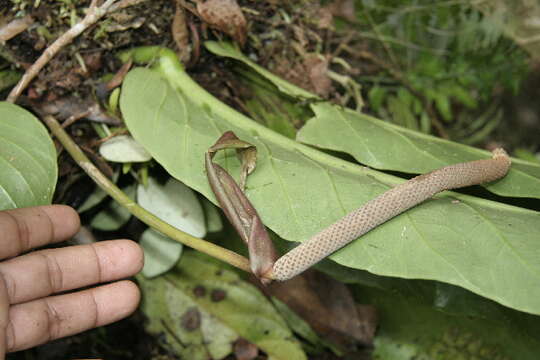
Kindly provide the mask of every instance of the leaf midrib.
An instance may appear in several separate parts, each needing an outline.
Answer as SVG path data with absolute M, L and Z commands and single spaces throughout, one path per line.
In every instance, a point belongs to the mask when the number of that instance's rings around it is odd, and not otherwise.
M 279 134 L 253 121 L 220 101 L 209 94 L 184 72 L 178 72 L 176 77 L 164 80 L 175 83 L 172 88 L 179 88 L 184 89 L 184 93 L 190 93 L 189 100 L 198 106 L 208 106 L 230 123 L 235 125 L 247 131 L 254 131 L 268 140 L 286 149 L 294 149 L 302 153 L 313 160 L 347 172 L 353 175 L 363 175 L 367 174 L 372 176 L 380 182 L 396 185 L 407 181 L 401 178 L 355 164 L 332 156 Z M 462 200 L 467 201 L 474 202 L 485 206 L 501 208 L 514 211 L 524 211 L 537 214 L 537 212 L 502 203 L 495 202 L 468 195 L 446 191 L 433 196 L 438 198 L 450 195 Z M 174 67 L 173 63 L 174 59 L 163 57 L 157 66 L 160 67 Z M 162 73 L 168 71 L 166 68 L 159 71 Z M 483 153 L 482 149 L 476 151 Z

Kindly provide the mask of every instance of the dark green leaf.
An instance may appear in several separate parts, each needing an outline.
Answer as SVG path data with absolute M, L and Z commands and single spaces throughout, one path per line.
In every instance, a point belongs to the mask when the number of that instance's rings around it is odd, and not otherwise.
M 7 102 L 0 102 L 0 210 L 50 204 L 53 196 L 57 178 L 56 152 L 52 141 L 42 123 L 30 113 L 20 107 Z
M 155 72 L 140 68 L 132 70 L 125 79 L 121 99 L 121 108 L 132 135 L 174 176 L 215 201 L 204 173 L 204 153 L 224 131 L 232 130 L 244 140 L 256 146 L 258 150 L 257 170 L 249 177 L 246 194 L 259 212 L 264 223 L 284 239 L 296 241 L 304 240 L 401 180 L 336 158 L 283 137 L 250 120 L 212 97 L 191 80 L 178 66 L 173 53 L 160 58 Z M 540 255 L 540 248 L 537 238 L 540 228 L 540 213 L 468 196 L 446 192 L 375 229 L 331 257 L 340 264 L 381 274 L 409 278 L 435 279 L 459 285 L 509 306 L 534 313 L 540 313 L 540 264 L 537 260 Z M 340 129 L 342 142 L 356 133 L 351 124 L 358 115 L 347 111 L 338 111 L 332 106 L 322 103 L 313 107 L 324 106 L 335 119 L 342 120 L 343 114 L 354 114 L 342 125 L 335 124 L 326 129 L 319 128 L 321 138 Z M 238 173 L 240 165 L 235 156 L 216 157 L 215 161 L 231 173 Z M 484 152 L 479 151 L 463 158 L 455 154 L 454 162 L 487 157 Z M 377 137 L 367 136 L 365 141 L 376 147 Z M 371 129 L 382 131 L 386 128 L 369 124 Z M 387 150 L 392 150 L 393 142 L 385 144 Z M 426 135 L 410 132 L 421 137 Z M 420 164 L 419 160 L 407 159 Z
M 337 107 L 327 103 L 311 104 L 315 116 L 298 132 L 297 140 L 320 147 L 349 153 L 357 160 L 366 165 L 379 169 L 399 171 L 409 173 L 425 173 L 449 164 L 489 157 L 489 153 L 475 148 L 448 141 L 390 124 L 364 114 Z M 529 197 L 540 198 L 540 165 L 516 159 L 513 159 L 513 163 L 510 171 L 506 177 L 492 184 L 485 185 L 487 189 L 502 196 Z

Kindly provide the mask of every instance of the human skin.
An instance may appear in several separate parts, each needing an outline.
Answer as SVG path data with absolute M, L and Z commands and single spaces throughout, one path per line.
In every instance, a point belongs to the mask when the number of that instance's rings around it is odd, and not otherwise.
M 140 298 L 140 292 L 136 285 L 128 280 L 119 280 L 133 275 L 140 271 L 143 265 L 143 253 L 138 244 L 129 240 L 119 240 L 103 241 L 88 245 L 81 245 L 27 252 L 32 249 L 66 240 L 75 234 L 81 225 L 78 215 L 72 208 L 61 205 L 37 207 L 0 211 L 0 359 L 4 359 L 6 353 L 30 348 L 53 340 L 117 321 L 131 314 L 137 308 Z M 72 290 L 104 282 L 108 284 L 77 291 Z

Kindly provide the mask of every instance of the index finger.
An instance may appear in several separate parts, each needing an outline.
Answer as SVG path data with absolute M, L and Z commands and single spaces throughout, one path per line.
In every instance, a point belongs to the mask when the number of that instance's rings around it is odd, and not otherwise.
M 62 205 L 48 205 L 42 206 L 0 211 L 0 259 L 12 257 L 36 247 L 39 247 L 50 243 L 63 241 L 74 235 L 78 230 L 80 226 L 80 220 L 76 211 L 70 207 Z

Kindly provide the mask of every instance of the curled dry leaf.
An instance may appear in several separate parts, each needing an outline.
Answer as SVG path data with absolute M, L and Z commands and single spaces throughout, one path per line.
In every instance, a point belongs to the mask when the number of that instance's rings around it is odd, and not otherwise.
M 178 57 L 183 64 L 189 63 L 190 58 L 189 35 L 188 27 L 186 23 L 186 18 L 184 9 L 179 0 L 176 0 L 176 8 L 175 12 L 171 26 L 171 32 L 177 48 L 177 53 Z
M 328 60 L 321 56 L 317 55 L 313 55 L 308 57 L 304 61 L 304 65 L 308 73 L 308 74 L 312 89 L 319 95 L 325 98 L 327 97 L 331 89 L 331 80 L 328 74 Z
M 241 46 L 245 45 L 247 29 L 247 23 L 241 9 L 235 0 L 209 0 L 203 3 L 200 0 L 197 4 L 197 9 L 201 17 L 206 23 L 230 36 Z
M 356 21 L 356 17 L 355 0 L 335 0 L 331 3 L 327 7 L 334 16 L 341 17 L 347 20 L 352 22 Z
M 218 140 L 207 152 L 205 156 L 205 165 L 209 183 L 222 209 L 227 217 L 248 247 L 251 267 L 253 273 L 264 282 L 267 282 L 266 275 L 270 273 L 277 256 L 272 242 L 256 210 L 243 192 L 246 177 L 254 170 L 256 161 L 256 150 L 255 146 L 239 139 L 231 130 L 223 134 Z M 235 149 L 242 165 L 239 186 L 231 175 L 219 165 L 211 161 L 218 150 Z
M 322 7 L 320 8 L 317 13 L 318 18 L 317 27 L 320 29 L 331 29 L 333 26 L 333 14 L 330 7 L 333 5 L 328 5 L 330 6 Z
M 107 93 L 111 91 L 122 84 L 123 80 L 128 72 L 131 68 L 133 61 L 134 60 L 130 59 L 127 62 L 122 65 L 118 71 L 114 74 L 113 78 L 108 81 L 105 85 Z
M 78 97 L 69 95 L 50 101 L 44 101 L 39 103 L 36 101 L 32 101 L 32 105 L 37 109 L 41 115 L 53 115 L 63 121 L 63 125 L 64 127 L 71 123 L 76 119 L 84 118 L 91 121 L 104 123 L 117 126 L 121 124 L 121 121 L 117 118 L 109 114 L 102 108 L 98 102 L 91 98 L 87 98 L 83 99 Z

